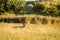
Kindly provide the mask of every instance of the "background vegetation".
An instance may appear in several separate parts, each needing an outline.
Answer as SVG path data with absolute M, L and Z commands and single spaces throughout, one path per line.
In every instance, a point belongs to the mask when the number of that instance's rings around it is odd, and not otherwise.
M 12 0 L 1 0 L 0 3 L 0 15 L 4 15 L 6 13 L 4 12 L 8 12 L 6 14 L 10 13 L 13 14 L 17 15 L 20 14 L 34 14 L 47 16 L 58 17 L 60 16 L 60 3 L 56 2 L 58 3 L 54 4 L 53 1 L 48 3 L 46 1 L 45 3 L 39 2 L 35 2 L 37 1 L 32 2 L 20 1 L 14 0 L 16 1 Z M 27 7 L 26 8 L 27 5 L 29 6 Z M 27 4 L 31 4 L 29 5 Z M 47 7 L 47 5 L 48 5 L 48 6 Z M 26 9 L 27 9 L 27 10 L 26 11 Z M 32 12 L 32 10 L 33 10 L 33 11 Z

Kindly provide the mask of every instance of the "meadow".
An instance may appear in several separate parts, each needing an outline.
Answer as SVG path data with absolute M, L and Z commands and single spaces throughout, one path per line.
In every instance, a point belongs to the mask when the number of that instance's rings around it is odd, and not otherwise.
M 46 0 L 41 2 L 41 1 L 36 2 L 38 1 L 31 1 L 27 2 L 29 1 L 24 1 L 10 0 L 0 0 L 0 40 L 60 40 L 60 1 L 58 0 L 57 1 L 53 0 Z
M 49 24 L 51 23 L 45 24 L 39 23 L 39 20 L 37 25 L 37 23 L 35 24 L 30 24 L 29 21 L 26 25 L 25 23 L 25 27 L 23 28 L 20 27 L 24 24 L 18 23 L 7 23 L 1 22 L 0 25 L 0 40 L 60 40 L 60 25 L 58 24 Z M 26 21 L 28 21 L 28 19 L 27 17 Z M 52 19 L 51 17 L 47 17 L 47 18 L 51 18 Z M 1 15 L 0 17 L 2 17 Z M 4 16 L 3 15 L 3 17 L 4 17 Z M 8 17 L 8 16 L 7 15 L 7 17 Z M 29 17 L 30 17 L 30 16 L 29 15 Z M 32 17 L 32 16 L 31 15 L 31 17 Z M 41 18 L 42 18 L 42 17 L 41 16 Z M 53 19 L 54 19 L 54 18 L 53 17 Z

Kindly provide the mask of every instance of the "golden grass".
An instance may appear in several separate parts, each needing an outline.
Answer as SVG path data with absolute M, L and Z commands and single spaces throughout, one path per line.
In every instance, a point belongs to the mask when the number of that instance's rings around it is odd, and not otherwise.
M 22 15 L 24 16 L 18 15 L 19 16 L 12 15 L 14 16 L 10 15 L 11 16 L 7 15 L 3 15 L 1 16 L 0 17 L 4 18 L 2 17 L 8 17 L 12 18 L 17 17 L 27 17 L 26 21 L 28 22 L 24 28 L 20 28 L 21 25 L 22 27 L 22 24 L 16 23 L 0 23 L 0 40 L 60 40 L 60 25 L 58 24 L 53 24 L 53 25 L 49 23 L 50 24 L 44 24 L 44 25 L 40 23 L 36 24 L 31 24 L 29 23 L 32 16 L 33 19 L 33 17 L 38 18 L 36 17 L 43 18 L 47 18 L 49 21 L 51 19 L 60 20 L 60 18 L 49 17 L 36 15 Z M 29 20 L 28 21 L 28 19 L 29 19 Z
M 0 23 L 0 40 L 60 40 L 60 33 L 59 29 L 60 31 L 60 26 L 55 26 L 49 25 L 51 26 L 47 25 L 42 25 L 30 24 L 26 24 L 26 27 L 24 28 L 20 28 L 18 27 L 22 26 L 22 24 L 18 24 L 17 22 L 17 24 L 13 23 Z M 18 28 L 14 28 L 15 27 L 16 27 Z

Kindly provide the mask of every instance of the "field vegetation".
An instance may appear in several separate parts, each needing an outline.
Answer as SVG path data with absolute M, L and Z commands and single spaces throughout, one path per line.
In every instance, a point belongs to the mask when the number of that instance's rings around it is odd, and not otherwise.
M 18 1 L 14 0 L 16 1 L 12 0 L 14 1 L 4 0 L 3 1 L 1 0 L 0 3 L 0 15 L 5 15 L 3 14 L 7 15 L 8 13 L 17 15 L 21 15 L 22 13 L 22 15 L 27 14 L 31 14 L 42 15 L 46 16 L 59 17 L 60 15 L 60 2 L 51 1 L 47 2 L 40 2 L 32 1 L 34 2 L 29 1 L 31 2 L 22 1 Z M 6 14 L 6 12 L 7 12 L 7 13 Z
M 36 1 L 29 1 L 31 2 L 24 1 L 10 0 L 0 0 L 0 40 L 60 40 L 60 2 L 54 1 L 48 1 L 42 2 L 38 1 L 40 2 Z

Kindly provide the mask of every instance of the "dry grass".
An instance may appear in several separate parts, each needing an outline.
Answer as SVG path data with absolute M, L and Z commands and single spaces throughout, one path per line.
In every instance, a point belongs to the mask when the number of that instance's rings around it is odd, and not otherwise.
M 37 15 L 39 16 L 35 15 L 31 15 L 27 16 L 29 15 L 24 15 L 23 17 L 29 17 L 25 20 L 27 21 L 29 21 L 28 22 L 24 28 L 19 27 L 23 25 L 22 24 L 16 23 L 0 23 L 0 40 L 60 40 L 60 25 L 58 24 L 53 24 L 53 25 L 49 23 L 50 24 L 45 25 L 47 24 L 42 25 L 42 24 L 38 22 L 38 24 L 29 24 L 29 23 L 30 17 L 34 17 L 47 18 L 48 20 L 53 19 L 60 20 L 59 18 L 56 18 L 52 17 L 54 18 L 50 17 L 41 16 Z M 12 18 L 17 17 L 21 17 L 23 16 L 18 15 L 20 16 L 14 16 L 16 15 L 12 16 L 9 16 L 5 15 L 7 16 L 3 15 L 1 16 L 0 17 L 4 18 L 2 17 L 11 17 Z M 28 20 L 28 19 L 29 19 L 29 20 Z
M 18 27 L 22 26 L 22 24 L 18 24 L 10 23 L 0 23 L 0 40 L 60 40 L 60 33 L 59 29 L 60 31 L 60 26 L 55 25 L 57 26 L 46 25 L 42 25 L 30 24 L 26 24 L 26 27 L 24 28 L 20 28 Z M 14 28 L 15 27 L 16 27 L 18 28 Z

